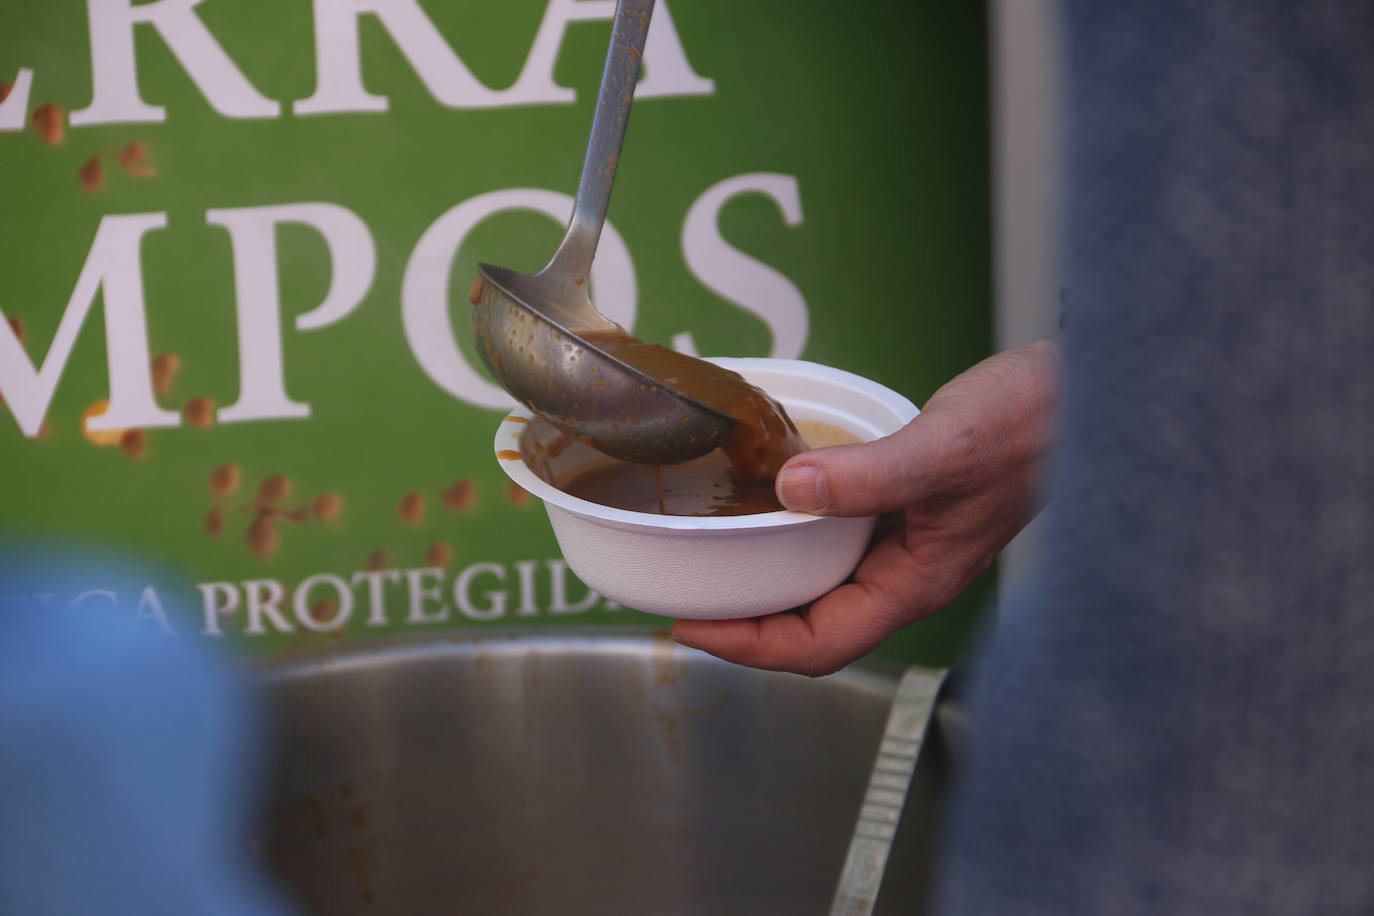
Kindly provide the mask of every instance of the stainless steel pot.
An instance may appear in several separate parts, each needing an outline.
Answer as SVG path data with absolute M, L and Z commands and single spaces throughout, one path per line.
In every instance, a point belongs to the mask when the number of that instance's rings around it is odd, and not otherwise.
M 278 736 L 271 814 L 258 849 L 304 912 L 323 914 L 594 914 L 598 916 L 817 914 L 828 911 L 901 670 L 870 661 L 818 680 L 739 668 L 675 646 L 664 633 L 584 631 L 525 631 L 358 646 L 327 655 L 272 660 L 258 665 L 276 715 Z M 930 839 L 946 773 L 938 734 L 926 743 L 879 897 L 878 913 L 921 913 L 929 881 Z

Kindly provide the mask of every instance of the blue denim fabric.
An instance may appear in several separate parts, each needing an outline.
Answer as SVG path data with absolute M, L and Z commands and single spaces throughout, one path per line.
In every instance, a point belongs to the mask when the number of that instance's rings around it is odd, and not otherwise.
M 973 916 L 1107 914 L 1293 916 L 1374 913 L 1374 227 L 1374 4 L 1363 0 L 1072 0 L 1065 6 L 1071 105 L 1066 283 L 1073 316 L 1066 343 L 1066 400 L 1046 542 L 1033 583 L 1013 600 L 978 661 L 973 698 L 972 766 L 954 808 L 940 912 Z
M 248 829 L 254 812 L 261 735 L 251 700 L 224 664 L 209 657 L 193 637 L 170 637 L 126 606 L 121 612 L 99 598 L 69 608 L 70 597 L 89 586 L 135 593 L 143 581 L 135 570 L 68 555 L 19 554 L 0 546 L 0 913 L 16 916 L 280 916 L 287 911 L 253 873 Z M 55 583 L 64 587 L 64 596 L 44 597 Z

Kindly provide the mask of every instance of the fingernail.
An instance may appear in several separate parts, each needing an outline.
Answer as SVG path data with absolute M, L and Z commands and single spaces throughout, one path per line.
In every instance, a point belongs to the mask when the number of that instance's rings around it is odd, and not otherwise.
M 785 468 L 779 475 L 776 482 L 776 491 L 779 501 L 786 507 L 794 510 L 815 512 L 825 508 L 828 496 L 825 476 L 819 468 L 808 465 Z

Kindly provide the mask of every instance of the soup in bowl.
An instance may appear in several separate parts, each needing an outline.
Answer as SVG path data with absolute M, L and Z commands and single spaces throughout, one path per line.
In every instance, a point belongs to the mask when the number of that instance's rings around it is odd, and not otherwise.
M 575 440 L 522 407 L 509 414 L 498 427 L 494 445 L 499 464 L 513 481 L 542 500 L 569 568 L 591 588 L 625 607 L 676 618 L 720 619 L 758 616 L 802 606 L 846 580 L 863 554 L 877 519 L 824 517 L 777 508 L 770 484 L 732 483 L 725 460 L 715 453 L 685 464 L 660 468 L 617 462 Z M 919 413 L 911 400 L 874 382 L 845 371 L 801 360 L 720 358 L 709 361 L 738 373 L 782 404 L 810 448 L 872 440 L 894 433 Z

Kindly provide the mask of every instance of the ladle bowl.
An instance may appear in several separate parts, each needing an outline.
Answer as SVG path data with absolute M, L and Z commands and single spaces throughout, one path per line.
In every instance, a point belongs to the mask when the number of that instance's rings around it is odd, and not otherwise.
M 620 460 L 649 464 L 671 464 L 703 455 L 724 442 L 736 422 L 732 418 L 680 393 L 596 347 L 557 319 L 569 320 L 552 299 L 539 296 L 541 278 L 486 264 L 480 265 L 481 279 L 472 296 L 472 323 L 479 354 L 498 382 L 527 407 L 586 444 Z M 579 327 L 581 331 L 614 329 L 618 327 L 596 313 L 606 327 Z

